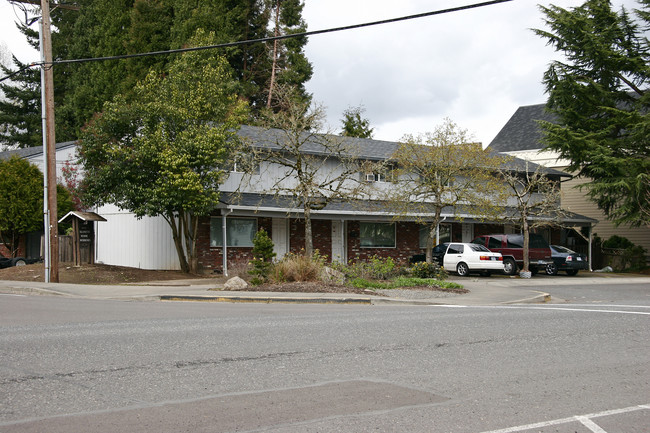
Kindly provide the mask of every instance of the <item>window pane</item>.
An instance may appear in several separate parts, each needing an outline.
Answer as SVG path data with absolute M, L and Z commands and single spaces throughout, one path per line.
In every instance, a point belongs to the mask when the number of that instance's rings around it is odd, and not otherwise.
M 395 247 L 395 223 L 361 223 L 360 225 L 360 241 L 361 247 Z
M 451 240 L 451 224 L 441 224 L 439 228 L 439 243 L 450 242 Z M 428 234 L 429 226 L 420 226 L 419 231 L 419 248 L 426 248 L 426 243 Z M 434 243 L 436 242 L 434 238 Z
M 523 248 L 523 236 L 521 235 L 508 235 L 507 240 L 507 248 Z
M 502 241 L 501 237 L 489 237 L 488 242 L 488 248 L 493 249 L 502 247 Z
M 227 229 L 228 247 L 253 247 L 253 238 L 257 230 L 257 221 L 254 219 L 240 218 L 227 218 Z M 210 247 L 219 247 L 223 246 L 222 233 L 222 222 L 221 218 L 211 218 L 211 230 Z

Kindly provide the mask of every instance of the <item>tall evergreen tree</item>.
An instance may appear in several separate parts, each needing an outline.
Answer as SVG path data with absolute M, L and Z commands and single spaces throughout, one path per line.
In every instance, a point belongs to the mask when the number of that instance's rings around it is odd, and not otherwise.
M 609 0 L 588 0 L 581 6 L 568 10 L 556 6 L 542 7 L 550 31 L 535 30 L 561 53 L 567 60 L 553 62 L 543 77 L 549 97 L 547 109 L 558 117 L 558 123 L 544 123 L 547 148 L 558 151 L 561 157 L 570 161 L 569 168 L 588 179 L 586 186 L 589 197 L 617 224 L 626 223 L 634 226 L 650 224 L 650 53 L 648 40 L 639 24 L 647 29 L 649 24 L 650 4 L 648 0 L 641 1 L 640 21 L 638 25 L 624 8 L 619 13 L 613 11 Z
M 0 64 L 3 75 L 7 76 L 17 71 L 21 71 L 10 80 L 0 82 L 0 90 L 4 96 L 0 103 L 0 147 L 11 148 L 23 148 L 42 145 L 42 123 L 40 111 L 41 107 L 40 98 L 40 69 L 25 69 L 26 65 L 13 56 L 13 69 Z
M 165 50 L 186 47 L 191 36 L 200 28 L 215 33 L 217 43 L 222 43 L 268 37 L 272 32 L 271 0 L 79 0 L 79 11 L 61 10 L 52 15 L 58 32 L 53 35 L 53 47 L 56 58 L 69 59 L 107 56 Z M 60 84 L 57 117 L 59 139 L 76 138 L 81 127 L 101 108 L 103 103 L 119 93 L 128 96 L 136 82 L 143 79 L 152 68 L 165 74 L 170 62 L 179 55 L 162 55 L 124 60 L 117 60 L 57 66 L 55 70 L 55 81 Z M 248 100 L 254 117 L 265 106 L 270 86 L 271 66 L 272 60 L 268 44 L 258 43 L 219 50 L 226 57 L 242 87 L 242 97 Z M 278 83 L 292 83 L 300 89 L 303 97 L 308 98 L 303 84 L 311 77 L 312 69 L 304 54 L 305 37 L 282 42 L 283 49 L 277 59 Z M 298 0 L 281 0 L 281 21 L 283 34 L 304 31 L 306 27 L 301 16 L 303 4 Z

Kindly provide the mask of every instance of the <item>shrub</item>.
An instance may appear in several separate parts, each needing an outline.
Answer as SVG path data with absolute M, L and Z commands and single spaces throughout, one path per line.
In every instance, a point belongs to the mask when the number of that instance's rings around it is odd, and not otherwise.
M 290 282 L 319 281 L 325 261 L 325 258 L 316 252 L 311 258 L 302 254 L 288 254 L 280 261 L 274 264 L 272 272 L 271 279 L 276 282 Z
M 390 257 L 383 258 L 375 255 L 364 262 L 360 261 L 348 265 L 332 264 L 336 269 L 344 273 L 347 277 L 352 279 L 356 278 L 380 280 L 386 280 L 398 276 L 401 272 L 401 267 Z
M 264 229 L 260 229 L 255 235 L 253 239 L 253 248 L 252 252 L 254 257 L 251 262 L 252 268 L 248 273 L 254 277 L 250 280 L 253 285 L 258 285 L 267 281 L 268 277 L 271 272 L 273 265 L 272 261 L 276 254 L 273 250 L 274 246 L 273 242 Z
M 440 280 L 445 280 L 448 275 L 446 271 L 436 263 L 419 262 L 414 264 L 411 268 L 411 272 L 414 277 L 419 278 L 434 278 Z
M 646 264 L 646 249 L 641 246 L 636 245 L 626 238 L 620 236 L 614 235 L 602 243 L 602 247 L 605 252 L 607 252 L 618 259 L 613 260 L 611 264 L 613 268 L 620 268 L 620 270 L 640 270 L 644 268 Z

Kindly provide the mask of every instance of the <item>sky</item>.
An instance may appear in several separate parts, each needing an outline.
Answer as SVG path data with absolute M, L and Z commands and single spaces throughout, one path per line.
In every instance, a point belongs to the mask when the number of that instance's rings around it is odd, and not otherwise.
M 340 131 L 343 111 L 350 107 L 362 106 L 374 132 L 373 139 L 396 141 L 406 134 L 416 134 L 432 131 L 447 118 L 470 132 L 476 140 L 487 146 L 519 106 L 544 103 L 546 99 L 542 82 L 543 74 L 552 60 L 561 59 L 561 55 L 532 32 L 533 28 L 544 28 L 544 16 L 537 6 L 553 4 L 565 8 L 578 7 L 583 0 L 514 0 L 506 3 L 401 22 L 340 32 L 311 36 L 306 48 L 306 54 L 314 69 L 313 77 L 306 85 L 314 100 L 326 109 L 328 127 L 333 131 Z M 303 15 L 310 31 L 363 23 L 479 3 L 477 0 L 306 0 Z M 17 18 L 8 0 L 0 0 L 0 41 L 22 61 L 38 61 L 38 53 L 26 44 L 13 23 Z M 616 11 L 623 5 L 629 10 L 637 6 L 636 0 L 611 0 Z

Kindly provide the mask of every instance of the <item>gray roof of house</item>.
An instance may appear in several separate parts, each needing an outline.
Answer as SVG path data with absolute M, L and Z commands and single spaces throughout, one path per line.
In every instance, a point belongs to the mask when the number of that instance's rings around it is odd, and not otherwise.
M 0 160 L 8 159 L 15 155 L 21 158 L 28 158 L 40 155 L 43 153 L 43 146 L 36 146 L 34 147 L 22 148 L 18 149 L 5 151 L 0 153 Z M 56 144 L 56 151 L 78 144 L 76 141 L 69 141 Z
M 304 153 L 318 155 L 329 155 L 329 150 L 323 144 L 324 140 L 337 141 L 352 155 L 359 159 L 381 161 L 390 159 L 399 146 L 399 142 L 394 142 L 324 134 L 314 134 L 304 133 L 303 138 L 304 142 L 302 148 Z M 286 133 L 282 130 L 243 125 L 239 131 L 239 136 L 246 140 L 250 145 L 259 148 L 273 149 L 277 150 L 281 148 L 278 143 L 286 139 Z M 513 171 L 523 171 L 527 169 L 532 172 L 538 169 L 542 172 L 552 176 L 571 177 L 566 173 L 541 166 L 531 162 L 527 164 L 524 160 L 517 158 L 510 158 L 504 167 Z M 489 149 L 497 151 L 497 149 Z
M 545 104 L 532 105 L 519 107 L 513 115 L 489 145 L 488 149 L 500 152 L 505 152 L 542 149 L 544 145 L 542 141 L 543 137 L 543 133 L 537 121 L 541 120 L 544 121 L 553 122 L 557 119 L 553 114 L 549 113 L 545 110 Z
M 324 142 L 334 143 L 349 152 L 351 156 L 369 160 L 388 160 L 398 147 L 399 143 L 394 142 L 326 134 L 316 134 L 304 132 L 301 137 L 302 145 L 302 151 L 307 154 L 320 155 L 329 155 L 329 150 L 334 146 L 327 146 Z M 242 125 L 238 133 L 240 137 L 248 141 L 250 145 L 258 148 L 262 148 L 279 150 L 281 146 L 277 145 L 287 139 L 286 132 L 280 129 L 259 127 L 247 125 Z

